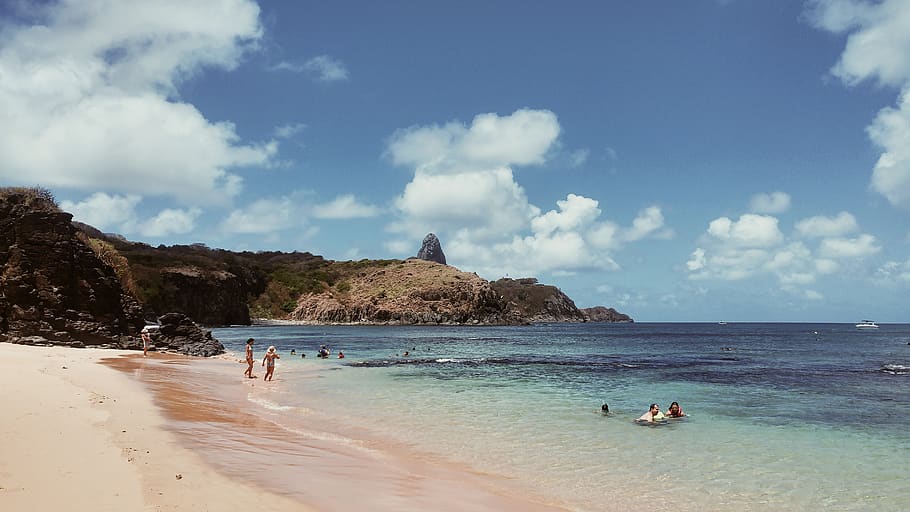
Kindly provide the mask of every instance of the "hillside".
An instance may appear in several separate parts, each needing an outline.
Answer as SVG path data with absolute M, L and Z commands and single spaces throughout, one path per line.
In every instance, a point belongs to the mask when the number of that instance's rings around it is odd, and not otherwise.
M 104 260 L 104 267 L 93 272 L 108 276 L 102 281 L 110 292 L 72 290 L 71 297 L 57 302 L 92 300 L 95 315 L 107 314 L 101 309 L 109 309 L 116 315 L 128 315 L 117 321 L 118 330 L 101 334 L 103 338 L 131 333 L 142 319 L 154 321 L 159 316 L 177 311 L 204 325 L 250 324 L 254 319 L 283 320 L 313 323 L 420 324 L 520 324 L 538 322 L 624 321 L 625 316 L 592 318 L 577 308 L 572 300 L 555 287 L 538 283 L 536 279 L 502 279 L 492 282 L 442 263 L 422 259 L 334 261 L 306 252 L 237 252 L 210 248 L 200 244 L 153 247 L 70 220 L 72 215 L 59 211 L 54 202 L 26 202 L 16 194 L 16 209 L 5 211 L 6 247 L 0 247 L 0 257 L 15 263 L 26 243 L 10 236 L 24 233 L 38 241 L 27 259 L 36 269 L 6 264 L 7 300 L 0 300 L 0 332 L 15 316 L 18 290 L 30 290 L 29 295 L 46 296 L 41 279 L 33 278 L 52 267 L 55 259 L 74 257 L 58 253 L 42 254 L 44 244 L 59 244 L 60 224 L 66 224 L 64 239 L 78 238 L 79 242 L 66 242 L 68 250 Z M 436 237 L 428 235 L 420 252 L 445 261 Z M 29 278 L 27 287 L 16 286 Z M 82 263 L 79 268 L 98 266 Z M 97 299 L 111 296 L 102 303 Z

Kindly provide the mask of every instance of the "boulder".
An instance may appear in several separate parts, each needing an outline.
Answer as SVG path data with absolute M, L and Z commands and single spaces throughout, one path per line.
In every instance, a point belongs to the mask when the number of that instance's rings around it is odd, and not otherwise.
M 224 353 L 225 349 L 222 343 L 211 335 L 211 331 L 201 328 L 185 315 L 180 313 L 168 313 L 158 318 L 159 326 L 156 332 L 151 333 L 152 343 L 156 350 L 171 352 L 194 356 L 208 357 Z
M 422 245 L 417 254 L 417 258 L 424 260 L 431 261 L 445 265 L 446 263 L 446 259 L 439 240 L 435 234 L 429 232 L 423 240 Z

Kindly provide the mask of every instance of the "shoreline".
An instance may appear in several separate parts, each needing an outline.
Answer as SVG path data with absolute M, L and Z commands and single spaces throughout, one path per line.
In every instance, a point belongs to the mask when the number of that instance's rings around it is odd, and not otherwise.
M 13 371 L 0 372 L 0 385 L 6 395 L 3 419 L 0 419 L 0 434 L 4 439 L 4 448 L 0 453 L 0 509 L 13 512 L 37 510 L 110 511 L 139 510 L 162 511 L 255 509 L 267 502 L 269 510 L 284 511 L 312 510 L 295 501 L 229 478 L 215 471 L 198 456 L 181 445 L 174 434 L 166 429 L 166 421 L 143 386 L 125 374 L 98 363 L 111 358 L 143 358 L 137 351 L 51 347 L 36 347 L 0 343 L 0 357 Z M 171 356 L 149 356 L 153 359 Z
M 243 366 L 230 355 L 206 359 L 152 352 L 147 359 L 135 351 L 20 346 L 0 342 L 0 357 L 21 371 L 0 376 L 0 385 L 14 398 L 0 424 L 0 432 L 12 447 L 0 454 L 0 510 L 42 510 L 237 510 L 263 507 L 279 512 L 327 510 L 553 511 L 566 510 L 541 496 L 527 496 L 505 479 L 407 449 L 385 440 L 357 436 L 358 425 L 341 425 L 343 431 L 321 430 L 328 438 L 314 439 L 306 435 L 316 418 L 298 418 L 299 432 L 269 418 L 270 411 L 254 412 L 246 401 L 257 393 L 270 392 L 262 381 L 234 378 Z M 46 492 L 52 480 L 55 492 Z

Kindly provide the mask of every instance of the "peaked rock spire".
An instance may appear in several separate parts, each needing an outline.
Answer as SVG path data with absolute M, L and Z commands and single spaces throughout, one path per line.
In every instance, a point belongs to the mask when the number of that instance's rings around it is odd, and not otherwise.
M 424 239 L 421 247 L 417 254 L 417 258 L 420 259 L 439 263 L 446 264 L 446 259 L 440 244 L 439 240 L 435 234 L 429 232 Z

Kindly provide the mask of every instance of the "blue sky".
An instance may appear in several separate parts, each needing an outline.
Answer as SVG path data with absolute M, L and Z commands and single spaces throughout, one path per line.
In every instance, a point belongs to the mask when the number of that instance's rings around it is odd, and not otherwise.
M 76 219 L 148 244 L 197 243 L 234 250 L 309 251 L 335 260 L 412 257 L 428 231 L 438 234 L 450 264 L 490 279 L 531 276 L 561 288 L 581 306 L 611 305 L 641 321 L 909 321 L 910 259 L 910 2 L 842 0 L 694 0 L 687 2 L 338 2 L 225 0 L 120 2 L 111 0 L 13 1 L 0 7 L 0 184 L 48 187 Z

